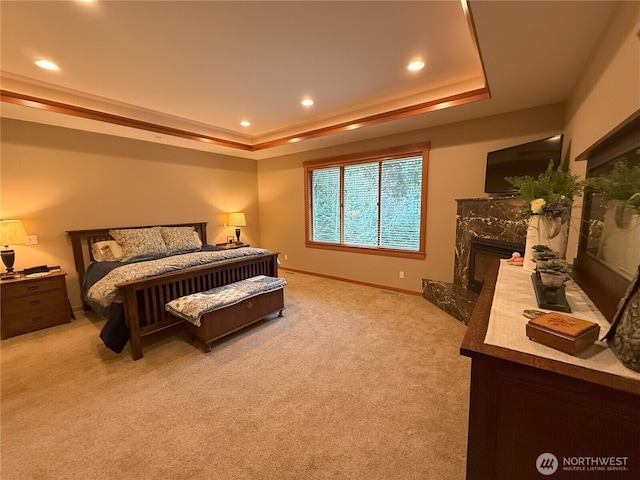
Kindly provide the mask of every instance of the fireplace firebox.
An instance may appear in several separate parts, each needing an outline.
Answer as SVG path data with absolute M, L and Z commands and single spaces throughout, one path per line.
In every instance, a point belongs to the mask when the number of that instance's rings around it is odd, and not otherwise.
M 507 259 L 511 257 L 514 252 L 518 252 L 524 257 L 524 244 L 477 237 L 471 238 L 471 245 L 469 259 L 469 265 L 468 288 L 473 291 L 479 293 L 482 288 L 484 280 L 492 262 L 496 259 Z

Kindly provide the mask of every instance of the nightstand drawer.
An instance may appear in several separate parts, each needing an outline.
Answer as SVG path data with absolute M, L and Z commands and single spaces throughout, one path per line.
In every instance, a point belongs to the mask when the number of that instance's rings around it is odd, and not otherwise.
M 3 321 L 6 316 L 14 316 L 12 315 L 27 316 L 62 311 L 67 312 L 68 308 L 66 295 L 57 289 L 41 292 L 36 295 L 31 295 L 12 298 L 4 297 L 2 303 L 2 315 Z
M 61 311 L 55 311 L 24 313 L 17 315 L 7 315 L 3 311 L 2 320 L 2 339 L 8 338 L 48 327 L 70 322 L 70 316 L 66 307 Z
M 42 277 L 34 280 L 26 279 L 19 282 L 1 285 L 3 296 L 10 296 L 12 297 L 38 293 L 63 288 L 65 285 L 65 281 L 63 276 L 56 277 Z

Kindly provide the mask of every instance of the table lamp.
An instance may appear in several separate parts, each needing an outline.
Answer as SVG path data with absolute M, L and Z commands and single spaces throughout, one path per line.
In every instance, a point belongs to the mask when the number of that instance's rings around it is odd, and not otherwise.
M 246 226 L 245 213 L 229 213 L 229 217 L 228 224 L 236 227 L 235 232 L 237 238 L 236 243 L 240 243 L 240 237 L 241 231 L 239 227 L 242 226 Z
M 13 274 L 13 267 L 15 259 L 15 254 L 14 250 L 9 248 L 9 245 L 24 244 L 27 242 L 27 234 L 21 221 L 19 220 L 0 220 L 0 244 L 4 246 L 1 252 L 1 258 L 7 270 L 6 274 Z

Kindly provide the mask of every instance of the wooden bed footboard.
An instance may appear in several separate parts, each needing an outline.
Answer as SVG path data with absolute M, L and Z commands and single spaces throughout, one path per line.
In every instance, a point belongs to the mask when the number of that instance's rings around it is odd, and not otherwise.
M 218 263 L 149 277 L 116 285 L 122 293 L 125 320 L 129 330 L 132 359 L 136 360 L 143 357 L 141 341 L 142 337 L 180 322 L 165 311 L 165 304 L 170 301 L 179 297 L 221 286 L 258 275 L 278 276 L 278 252 L 268 254 L 237 258 Z M 71 240 L 75 265 L 81 289 L 86 268 L 92 260 L 91 245 L 97 241 L 111 239 L 109 228 L 98 229 L 66 231 Z M 161 225 L 166 227 L 193 226 L 205 245 L 207 243 L 206 232 L 206 222 L 186 224 Z M 90 310 L 90 306 L 83 302 L 84 310 Z M 123 228 L 147 228 L 141 226 Z
M 278 276 L 278 252 L 252 257 L 245 257 L 203 267 L 198 267 L 181 271 L 164 274 L 116 285 L 122 291 L 125 319 L 129 328 L 132 359 L 137 360 L 143 356 L 141 342 L 142 337 L 183 321 L 166 312 L 165 305 L 170 301 L 183 296 L 207 290 L 259 275 Z

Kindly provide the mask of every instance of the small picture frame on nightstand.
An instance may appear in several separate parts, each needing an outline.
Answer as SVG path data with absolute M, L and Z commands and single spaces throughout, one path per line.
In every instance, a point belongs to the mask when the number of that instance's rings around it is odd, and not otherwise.
M 227 243 L 230 244 L 234 243 L 234 237 L 232 236 L 227 236 Z

